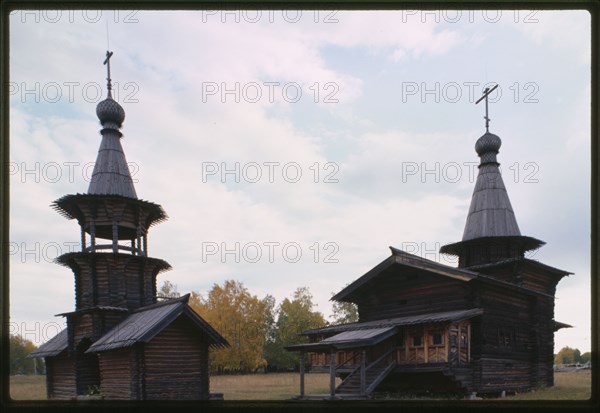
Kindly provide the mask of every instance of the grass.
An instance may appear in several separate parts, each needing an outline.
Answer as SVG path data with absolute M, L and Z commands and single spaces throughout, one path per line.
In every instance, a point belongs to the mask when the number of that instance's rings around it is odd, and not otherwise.
M 283 400 L 288 399 L 299 394 L 299 373 L 274 373 L 270 374 L 211 376 L 211 392 L 219 392 L 224 394 L 225 400 Z M 551 387 L 538 389 L 532 392 L 510 395 L 499 400 L 585 400 L 591 398 L 591 370 L 583 370 L 574 372 L 555 372 L 555 385 Z M 13 400 L 42 400 L 46 399 L 45 376 L 11 376 L 10 381 L 10 395 Z M 325 374 L 310 373 L 305 375 L 305 388 L 307 394 L 328 393 L 329 375 Z
M 512 395 L 501 400 L 588 400 L 591 396 L 591 369 L 571 372 L 555 372 L 554 376 L 555 382 L 553 387 L 541 388 L 534 391 Z
M 19 376 L 10 376 L 10 397 L 14 400 L 46 400 L 46 387 L 45 376 L 41 375 L 23 375 Z
M 300 394 L 300 382 L 299 373 L 272 373 L 270 374 L 236 375 L 210 376 L 210 391 L 223 393 L 225 400 L 286 400 Z M 322 373 L 307 373 L 305 376 L 305 394 L 325 394 L 329 393 L 329 375 Z M 336 380 L 336 386 L 341 382 L 338 377 Z

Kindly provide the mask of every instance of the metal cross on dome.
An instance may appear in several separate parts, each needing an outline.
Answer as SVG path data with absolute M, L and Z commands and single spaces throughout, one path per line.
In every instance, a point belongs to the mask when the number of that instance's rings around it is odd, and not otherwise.
M 103 63 L 105 65 L 107 65 L 107 80 L 108 96 L 112 98 L 112 94 L 111 90 L 112 88 L 111 84 L 110 69 L 110 58 L 112 57 L 113 53 L 108 51 L 106 53 L 106 57 Z
M 485 88 L 483 96 L 476 101 L 475 104 L 477 104 L 485 98 L 485 114 L 484 118 L 486 121 L 486 132 L 489 132 L 489 123 L 490 119 L 488 115 L 488 97 L 491 92 L 495 90 L 498 86 L 498 84 L 491 88 L 487 87 Z

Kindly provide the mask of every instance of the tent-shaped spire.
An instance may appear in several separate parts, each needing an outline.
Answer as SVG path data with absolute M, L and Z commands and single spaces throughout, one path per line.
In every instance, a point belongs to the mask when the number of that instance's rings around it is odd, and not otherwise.
M 88 191 L 89 194 L 110 195 L 118 195 L 131 198 L 137 198 L 130 172 L 120 140 L 122 136 L 120 129 L 125 117 L 124 109 L 112 98 L 110 71 L 110 59 L 112 52 L 107 52 L 105 63 L 107 67 L 108 75 L 107 79 L 108 97 L 98 104 L 96 110 L 97 115 L 103 128 L 100 132 L 102 136 L 101 142 Z
M 500 172 L 497 156 L 502 143 L 498 136 L 489 132 L 489 120 L 487 102 L 487 97 L 494 88 L 490 89 L 486 88 L 484 95 L 477 103 L 486 98 L 486 131 L 476 142 L 475 149 L 480 159 L 479 171 L 464 229 L 462 241 L 441 247 L 440 252 L 459 256 L 459 267 L 465 267 L 498 262 L 508 259 L 523 258 L 525 252 L 538 248 L 545 243 L 532 237 L 522 236 Z
M 481 160 L 479 171 L 462 239 L 464 241 L 485 237 L 508 236 L 517 236 L 521 235 L 499 168 L 496 156 L 501 145 L 501 141 L 499 137 L 487 131 L 476 143 L 475 148 Z

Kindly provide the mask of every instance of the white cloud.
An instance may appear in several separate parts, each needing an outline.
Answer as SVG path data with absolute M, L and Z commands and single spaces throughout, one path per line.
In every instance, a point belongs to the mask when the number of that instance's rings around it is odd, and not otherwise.
M 138 23 L 111 23 L 112 73 L 126 117 L 123 144 L 128 160 L 136 165 L 137 192 L 141 198 L 162 204 L 171 218 L 149 232 L 150 254 L 168 260 L 175 269 L 158 277 L 178 283 L 180 291 L 205 291 L 228 278 L 241 279 L 253 294 L 288 297 L 297 286 L 309 285 L 322 312 L 329 315 L 329 296 L 389 256 L 388 245 L 416 244 L 422 253 L 436 249 L 439 244 L 460 240 L 473 185 L 472 164 L 478 160 L 472 148 L 482 126 L 474 125 L 467 104 L 401 103 L 397 80 L 408 74 L 419 84 L 467 78 L 480 58 L 469 53 L 494 41 L 491 28 L 502 31 L 546 59 L 586 34 L 580 20 L 568 20 L 582 27 L 562 40 L 551 13 L 534 26 L 446 24 L 411 19 L 403 24 L 401 12 L 338 12 L 337 23 L 314 23 L 314 15 L 303 15 L 297 25 L 277 16 L 272 24 L 267 18 L 258 23 L 221 23 L 222 15 L 185 13 L 146 12 L 137 14 Z M 588 317 L 587 308 L 563 304 L 585 291 L 589 269 L 585 262 L 587 210 L 568 197 L 590 191 L 581 169 L 556 167 L 555 161 L 567 153 L 570 165 L 587 166 L 586 140 L 582 137 L 587 119 L 574 116 L 586 110 L 587 95 L 564 93 L 565 88 L 589 89 L 589 80 L 573 85 L 545 82 L 540 97 L 560 96 L 569 110 L 557 111 L 543 99 L 535 106 L 503 101 L 493 122 L 504 132 L 501 159 L 507 175 L 513 162 L 536 161 L 540 166 L 540 184 L 533 186 L 505 179 L 522 231 L 550 242 L 539 255 L 550 264 L 576 271 L 575 281 L 563 280 L 557 304 L 557 319 L 567 322 Z M 84 85 L 94 82 L 104 87 L 105 24 L 88 22 L 21 24 L 18 16 L 11 23 L 11 79 L 20 84 L 58 82 L 78 82 L 74 102 L 36 103 L 19 91 L 11 98 L 11 157 L 14 162 L 94 162 L 100 139 L 94 100 L 81 94 Z M 49 203 L 67 193 L 84 192 L 89 184 L 77 168 L 75 181 L 33 183 L 16 175 L 11 180 L 11 236 L 14 241 L 68 242 L 78 240 L 79 228 L 50 209 Z M 11 262 L 11 315 L 15 321 L 53 320 L 52 314 L 72 310 L 73 284 L 69 270 L 50 263 L 21 263 L 16 253 Z M 275 262 L 247 263 L 202 256 L 202 246 L 209 242 L 232 244 L 256 242 L 263 242 L 298 243 L 302 248 L 302 259 L 293 265 L 279 254 Z M 270 82 L 298 82 L 305 94 L 299 103 L 286 102 L 278 88 L 276 101 L 234 102 L 229 95 L 205 95 L 207 84 L 228 85 Z M 265 178 L 257 183 L 221 181 L 218 174 L 202 179 L 202 162 L 215 162 L 220 168 L 257 162 Z M 298 183 L 285 182 L 278 167 L 274 184 L 267 182 L 264 162 L 297 163 L 304 174 Z M 336 82 L 340 104 L 313 103 L 310 88 L 316 82 Z M 515 79 L 523 72 L 501 57 L 515 46 L 493 43 L 499 51 L 488 55 L 489 65 Z M 557 343 L 583 347 L 586 329 L 558 332 Z M 337 183 L 323 183 L 326 163 L 335 162 Z M 542 109 L 545 123 L 532 126 L 529 116 Z M 581 65 L 560 60 L 556 73 Z M 137 93 L 128 96 L 125 82 L 135 82 Z M 324 263 L 323 258 L 334 250 L 337 263 Z M 41 297 L 33 310 L 24 297 Z M 315 162 L 320 169 L 319 182 L 313 183 Z M 315 246 L 318 241 L 319 263 L 314 263 Z M 521 62 L 534 71 L 536 62 Z M 454 183 L 455 163 L 461 176 Z M 373 79 L 381 79 L 381 90 Z

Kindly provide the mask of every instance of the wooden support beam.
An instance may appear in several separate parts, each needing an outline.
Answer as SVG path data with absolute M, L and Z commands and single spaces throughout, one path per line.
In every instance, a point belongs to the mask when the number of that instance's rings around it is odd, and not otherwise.
M 118 253 L 118 223 L 116 219 L 117 218 L 113 218 L 113 224 L 112 245 L 113 253 Z
M 467 351 L 467 363 L 470 363 L 470 359 L 471 339 L 471 329 L 470 324 L 471 323 L 467 324 L 467 346 L 468 344 Z
M 336 354 L 335 350 L 332 349 L 330 353 L 330 396 L 333 397 L 335 396 L 335 372 L 336 358 Z
M 445 343 L 444 350 L 444 360 L 445 362 L 449 362 L 449 351 L 450 331 L 450 326 L 449 326 L 444 329 L 444 339 Z
M 95 246 L 96 242 L 95 233 L 95 223 L 93 220 L 90 225 L 91 247 L 91 252 L 95 252 Z
M 363 349 L 361 349 L 360 370 L 360 383 L 361 395 L 365 395 L 366 391 L 366 351 L 363 347 Z
M 81 229 L 81 251 L 84 252 L 86 248 L 86 239 L 84 226 L 82 224 Z
M 461 339 L 462 331 L 461 333 L 462 328 L 461 327 L 461 323 L 458 323 L 457 345 L 458 349 L 458 364 L 461 364 Z
M 139 222 L 139 218 L 136 230 L 137 248 L 137 255 L 143 255 L 142 252 L 141 230 L 141 228 Z
M 428 346 L 429 338 L 428 334 L 428 330 L 426 326 L 424 326 L 423 329 L 423 338 L 424 358 L 424 362 L 427 363 L 428 363 L 428 350 L 429 350 Z
M 305 361 L 305 353 L 301 351 L 300 358 L 300 367 L 299 365 L 300 371 L 300 396 L 303 397 L 305 393 L 305 376 L 304 378 L 305 372 L 305 365 L 304 367 Z

